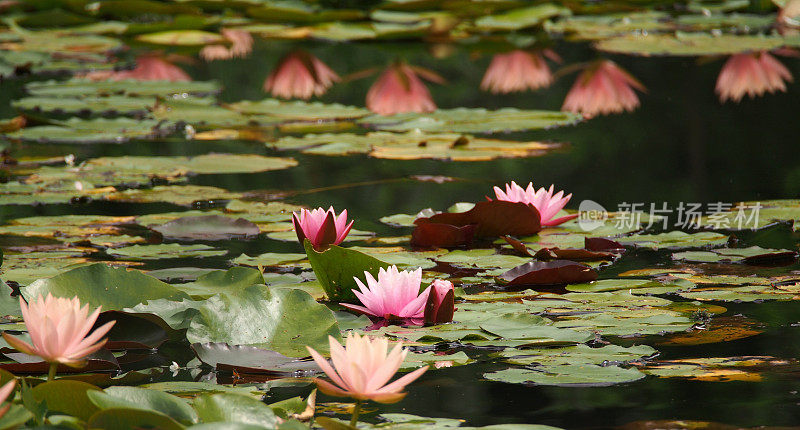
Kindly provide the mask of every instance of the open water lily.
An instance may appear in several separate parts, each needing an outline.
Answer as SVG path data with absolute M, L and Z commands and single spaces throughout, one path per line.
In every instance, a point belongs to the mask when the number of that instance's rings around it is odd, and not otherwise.
M 325 358 L 311 347 L 307 348 L 313 359 L 332 381 L 333 383 L 320 379 L 314 379 L 318 387 L 325 394 L 341 397 L 350 397 L 356 399 L 357 405 L 350 425 L 355 425 L 362 400 L 371 400 L 381 403 L 394 403 L 403 399 L 406 395 L 403 391 L 405 387 L 423 374 L 429 368 L 425 366 L 415 370 L 390 383 L 389 381 L 399 369 L 409 351 L 398 342 L 390 352 L 388 348 L 389 342 L 386 337 L 372 338 L 366 335 L 362 336 L 351 332 L 347 337 L 344 348 L 334 337 L 329 337 L 332 366 Z
M 5 332 L 2 333 L 3 338 L 14 348 L 24 353 L 38 356 L 51 364 L 49 379 L 53 378 L 58 364 L 64 364 L 73 367 L 82 367 L 85 363 L 85 357 L 99 350 L 108 340 L 103 338 L 116 322 L 111 321 L 90 332 L 101 311 L 100 306 L 89 315 L 89 305 L 82 306 L 77 296 L 71 299 L 54 297 L 49 293 L 46 297 L 38 296 L 37 299 L 27 304 L 20 297 L 20 307 L 32 344 L 26 342 Z
M 554 194 L 554 184 L 548 189 L 543 188 L 535 189 L 531 181 L 525 189 L 513 182 L 505 184 L 505 191 L 495 185 L 494 190 L 498 200 L 513 202 L 522 202 L 533 206 L 539 211 L 542 226 L 555 226 L 577 217 L 577 214 L 554 218 L 566 205 L 572 197 L 572 193 L 565 196 L 563 191 Z
M 425 312 L 425 308 L 431 288 L 430 286 L 420 293 L 422 273 L 421 267 L 414 271 L 399 271 L 397 267 L 393 265 L 387 269 L 381 268 L 376 279 L 368 272 L 364 272 L 367 285 L 357 278 L 354 278 L 360 289 L 352 291 L 364 306 L 340 303 L 344 306 L 359 313 L 389 320 L 402 320 L 417 325 L 421 325 Z

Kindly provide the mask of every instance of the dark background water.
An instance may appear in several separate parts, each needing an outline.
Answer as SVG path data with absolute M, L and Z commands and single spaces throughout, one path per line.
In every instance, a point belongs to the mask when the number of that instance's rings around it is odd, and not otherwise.
M 347 208 L 361 229 L 378 230 L 377 218 L 396 213 L 414 213 L 425 207 L 444 208 L 457 201 L 476 201 L 491 193 L 491 187 L 510 180 L 542 186 L 552 184 L 573 194 L 572 209 L 583 199 L 592 199 L 613 210 L 622 202 L 662 203 L 759 200 L 800 196 L 800 85 L 790 83 L 788 92 L 721 105 L 713 90 L 722 59 L 700 62 L 693 58 L 611 57 L 643 82 L 649 91 L 641 96 L 642 106 L 633 113 L 596 118 L 573 127 L 508 135 L 516 139 L 535 139 L 570 143 L 569 148 L 537 158 L 497 160 L 477 163 L 379 160 L 361 156 L 333 157 L 285 153 L 300 160 L 298 168 L 257 174 L 196 176 L 190 182 L 241 191 L 289 192 L 287 200 L 308 205 Z M 649 377 L 641 381 L 609 387 L 585 388 L 536 387 L 480 381 L 475 365 L 430 372 L 412 386 L 407 400 L 380 410 L 464 419 L 475 425 L 509 422 L 541 423 L 571 428 L 603 428 L 646 419 L 699 419 L 744 426 L 767 425 L 796 425 L 800 420 L 800 379 L 794 374 L 767 374 L 763 382 L 697 382 Z M 447 58 L 433 58 L 428 46 L 416 44 L 344 44 L 336 45 L 303 45 L 342 75 L 384 65 L 398 56 L 441 73 L 449 84 L 430 88 L 439 107 L 504 107 L 558 109 L 576 76 L 564 76 L 548 89 L 500 97 L 479 91 L 478 85 L 490 58 L 455 45 Z M 800 329 L 791 325 L 800 321 L 800 312 L 794 303 L 765 303 L 729 306 L 729 314 L 741 313 L 769 324 L 766 334 L 718 345 L 678 349 L 660 348 L 664 357 L 762 355 L 790 358 L 800 356 Z M 221 152 L 276 154 L 260 143 L 236 142 L 167 141 L 101 145 L 11 145 L 14 157 L 75 154 L 80 158 L 116 155 L 181 155 Z M 185 66 L 195 80 L 216 79 L 224 84 L 222 100 L 263 99 L 262 83 L 281 55 L 296 46 L 290 43 L 262 42 L 248 59 Z M 64 205 L 25 207 L 0 206 L 0 219 L 34 215 L 74 213 L 134 214 L 179 209 L 168 205 L 93 203 L 84 206 Z M 321 100 L 361 106 L 372 78 L 335 85 Z M 567 64 L 591 60 L 597 55 L 587 44 L 560 44 L 555 47 Z M 0 118 L 14 114 L 7 102 L 22 95 L 22 80 L 0 83 Z M 297 245 L 268 241 L 243 246 L 245 250 L 294 250 Z M 444 175 L 460 179 L 442 185 L 408 179 L 412 175 Z M 783 60 L 795 76 L 800 76 L 800 59 Z

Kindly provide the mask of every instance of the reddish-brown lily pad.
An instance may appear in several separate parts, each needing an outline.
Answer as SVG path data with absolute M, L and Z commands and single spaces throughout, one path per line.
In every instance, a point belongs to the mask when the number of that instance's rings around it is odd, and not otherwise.
M 431 247 L 450 248 L 471 245 L 477 226 L 473 224 L 462 226 L 456 226 L 448 224 L 436 223 L 423 223 L 416 226 L 412 234 L 410 242 L 412 246 L 419 247 Z
M 500 275 L 500 279 L 507 281 L 507 285 L 548 285 L 578 283 L 590 282 L 597 279 L 597 272 L 589 266 L 569 260 L 555 260 L 546 262 L 534 261 L 520 265 Z
M 532 206 L 522 203 L 493 200 L 478 202 L 470 211 L 455 213 L 440 213 L 427 218 L 420 218 L 415 221 L 416 226 L 428 223 L 445 224 L 460 227 L 475 224 L 475 237 L 494 237 L 506 235 L 521 236 L 533 235 L 541 230 L 541 219 L 538 210 Z

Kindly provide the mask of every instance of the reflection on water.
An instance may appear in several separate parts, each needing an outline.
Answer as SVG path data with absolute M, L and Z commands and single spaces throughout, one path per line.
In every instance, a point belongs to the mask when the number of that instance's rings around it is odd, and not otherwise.
M 637 96 L 641 106 L 630 113 L 597 117 L 574 127 L 515 134 L 508 137 L 570 143 L 568 149 L 536 158 L 499 160 L 477 163 L 379 160 L 362 156 L 336 157 L 292 154 L 301 164 L 289 170 L 253 174 L 197 176 L 190 183 L 286 196 L 287 200 L 312 206 L 347 208 L 360 229 L 388 232 L 376 219 L 394 213 L 413 213 L 424 207 L 444 208 L 456 201 L 477 201 L 492 193 L 492 186 L 509 181 L 547 186 L 552 183 L 573 193 L 572 209 L 583 199 L 592 199 L 611 209 L 624 202 L 706 202 L 800 197 L 800 158 L 796 156 L 800 124 L 800 87 L 790 84 L 785 91 L 735 103 L 720 103 L 716 93 L 718 74 L 726 59 L 702 63 L 690 58 L 640 58 L 608 56 L 644 85 L 627 81 L 628 87 L 647 90 Z M 796 373 L 769 375 L 760 383 L 736 382 L 718 383 L 652 378 L 612 387 L 588 388 L 533 387 L 477 380 L 476 365 L 430 372 L 412 387 L 406 401 L 381 410 L 432 416 L 463 418 L 475 425 L 509 422 L 529 422 L 567 427 L 606 427 L 646 419 L 691 419 L 717 421 L 741 425 L 794 425 L 800 412 Z M 383 82 L 381 90 L 372 86 L 376 76 L 350 80 L 346 76 L 361 70 L 390 68 L 377 80 L 397 81 L 399 73 L 416 86 L 419 70 L 433 70 L 443 78 L 443 84 L 416 88 L 441 108 L 466 107 L 560 109 L 577 74 L 557 75 L 551 86 L 531 92 L 503 94 L 508 88 L 537 87 L 549 77 L 540 76 L 527 82 L 487 82 L 483 72 L 499 58 L 456 47 L 437 47 L 438 58 L 428 46 L 412 44 L 315 45 L 257 41 L 253 54 L 246 58 L 180 66 L 196 80 L 217 79 L 225 85 L 222 100 L 263 99 L 265 86 L 273 95 L 303 97 L 314 94 L 324 101 L 356 105 L 385 106 L 399 82 Z M 766 334 L 712 346 L 660 348 L 664 356 L 703 357 L 742 355 L 800 356 L 798 315 L 792 304 L 731 305 L 728 315 L 741 313 L 769 324 Z M 209 143 L 168 141 L 131 145 L 11 146 L 16 157 L 73 154 L 81 158 L 120 155 L 180 155 L 216 152 L 273 154 L 261 143 L 228 141 Z M 141 205 L 94 203 L 87 206 L 0 207 L 0 219 L 44 214 L 91 213 L 125 214 L 179 210 L 164 204 Z M 552 48 L 564 62 L 552 68 L 595 61 L 595 53 L 587 45 L 559 44 Z M 259 243 L 230 244 L 234 252 L 300 251 L 297 244 L 266 241 Z M 301 68 L 315 64 L 314 80 L 298 87 L 280 77 L 285 67 Z M 3 85 L 1 117 L 11 114 L 7 101 L 20 96 L 21 81 Z M 441 184 L 409 179 L 413 175 L 445 175 L 458 180 Z M 725 99 L 742 99 L 742 89 L 719 90 Z M 785 68 L 800 77 L 800 61 L 786 61 Z M 616 110 L 633 109 L 636 104 L 628 94 Z M 298 48 L 307 49 L 307 58 L 284 57 Z M 540 68 L 545 60 L 541 56 L 521 59 Z M 767 54 L 748 54 L 743 61 L 764 60 Z M 784 71 L 770 62 L 772 72 L 786 79 Z M 776 246 L 796 248 L 797 238 Z M 429 103 L 420 94 L 413 103 Z M 480 91 L 481 82 L 492 91 Z M 400 57 L 408 63 L 392 63 Z

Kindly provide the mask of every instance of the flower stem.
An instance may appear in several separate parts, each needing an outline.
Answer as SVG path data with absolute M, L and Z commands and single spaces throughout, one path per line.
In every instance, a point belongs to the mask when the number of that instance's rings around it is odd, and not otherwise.
M 52 362 L 54 363 L 50 363 L 50 365 L 48 375 L 48 381 L 53 381 L 55 378 L 57 370 L 58 364 L 57 362 Z
M 351 427 L 356 427 L 360 410 L 362 405 L 362 401 L 357 399 L 354 407 L 350 424 Z

